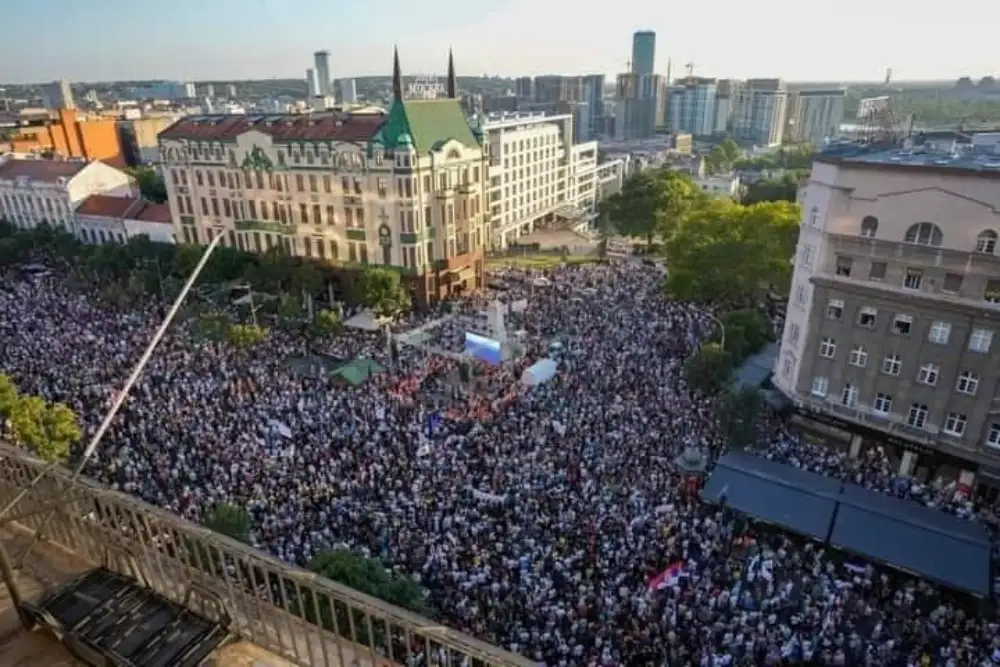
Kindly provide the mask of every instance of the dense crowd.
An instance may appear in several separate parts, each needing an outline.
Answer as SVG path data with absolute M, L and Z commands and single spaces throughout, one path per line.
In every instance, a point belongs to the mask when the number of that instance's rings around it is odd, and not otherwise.
M 704 445 L 717 455 L 724 447 L 711 400 L 688 389 L 681 375 L 682 362 L 715 325 L 707 313 L 661 296 L 657 268 L 627 262 L 553 270 L 544 279 L 513 269 L 493 278 L 504 290 L 456 306 L 471 319 L 494 298 L 527 304 L 509 311 L 506 326 L 525 354 L 519 367 L 478 377 L 476 396 L 462 395 L 450 363 L 406 344 L 392 355 L 381 334 L 349 331 L 322 345 L 324 353 L 343 358 L 367 356 L 390 368 L 356 387 L 301 373 L 291 361 L 308 348 L 301 336 L 274 328 L 261 346 L 243 350 L 198 336 L 191 321 L 174 325 L 103 442 L 88 472 L 109 484 L 197 521 L 218 502 L 249 508 L 253 544 L 299 566 L 327 548 L 354 548 L 421 582 L 444 623 L 553 667 L 693 665 L 704 667 L 793 664 L 980 666 L 1000 661 L 998 627 L 935 587 L 839 558 L 836 553 L 754 525 L 740 525 L 723 509 L 707 507 L 686 496 L 673 459 L 686 445 Z M 162 308 L 152 305 L 129 311 L 109 308 L 59 274 L 29 280 L 9 272 L 0 279 L 0 371 L 10 373 L 23 391 L 70 403 L 92 433 L 157 324 Z M 917 498 L 945 498 L 943 493 L 907 491 L 877 459 L 859 466 L 767 426 L 759 444 L 761 454 Z M 530 388 L 520 385 L 520 370 L 549 352 L 558 340 L 559 371 L 552 381 Z M 457 318 L 436 328 L 441 347 L 453 348 L 464 327 Z M 396 323 L 399 331 L 427 323 L 427 316 Z

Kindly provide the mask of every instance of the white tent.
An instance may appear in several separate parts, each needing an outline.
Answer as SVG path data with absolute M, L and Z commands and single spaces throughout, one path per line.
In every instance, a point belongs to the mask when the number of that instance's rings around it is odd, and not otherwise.
M 346 327 L 368 331 L 377 331 L 381 326 L 389 321 L 387 318 L 380 318 L 369 312 L 365 311 L 357 314 L 349 319 L 344 323 Z
M 550 380 L 555 376 L 557 368 L 557 362 L 549 358 L 545 358 L 540 360 L 525 370 L 522 375 L 521 382 L 527 386 L 536 386 L 544 383 Z

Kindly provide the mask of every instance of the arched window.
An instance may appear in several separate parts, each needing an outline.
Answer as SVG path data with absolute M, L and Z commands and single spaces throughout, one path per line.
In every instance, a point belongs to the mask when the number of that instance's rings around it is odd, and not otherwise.
M 994 254 L 997 246 L 998 234 L 992 230 L 985 230 L 977 236 L 976 247 L 976 252 L 987 254 Z
M 869 215 L 864 217 L 861 222 L 861 236 L 867 238 L 873 238 L 876 236 L 878 227 L 878 218 Z
M 912 225 L 907 231 L 903 240 L 907 243 L 931 246 L 941 246 L 943 239 L 943 234 L 941 230 L 937 225 L 927 222 L 922 222 Z
M 810 209 L 809 223 L 808 223 L 810 227 L 818 227 L 818 223 L 819 213 L 818 207 L 815 206 Z

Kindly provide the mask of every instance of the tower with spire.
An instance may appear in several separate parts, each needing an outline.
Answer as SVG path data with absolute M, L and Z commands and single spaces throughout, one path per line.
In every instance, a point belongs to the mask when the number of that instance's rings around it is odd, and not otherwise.
M 393 87 L 393 103 L 402 102 L 403 98 L 402 89 L 402 79 L 400 63 L 398 50 L 398 46 L 394 46 L 394 58 L 392 83 Z
M 449 55 L 447 77 L 447 95 L 449 99 L 457 99 L 457 79 L 454 64 L 453 52 L 451 48 L 449 48 Z

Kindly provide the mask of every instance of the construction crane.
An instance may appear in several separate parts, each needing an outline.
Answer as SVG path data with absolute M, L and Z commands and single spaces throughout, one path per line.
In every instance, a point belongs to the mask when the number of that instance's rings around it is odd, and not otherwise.
M 689 77 L 693 76 L 694 68 L 695 66 L 693 62 L 689 62 L 684 65 L 686 66 L 685 67 L 686 75 Z

